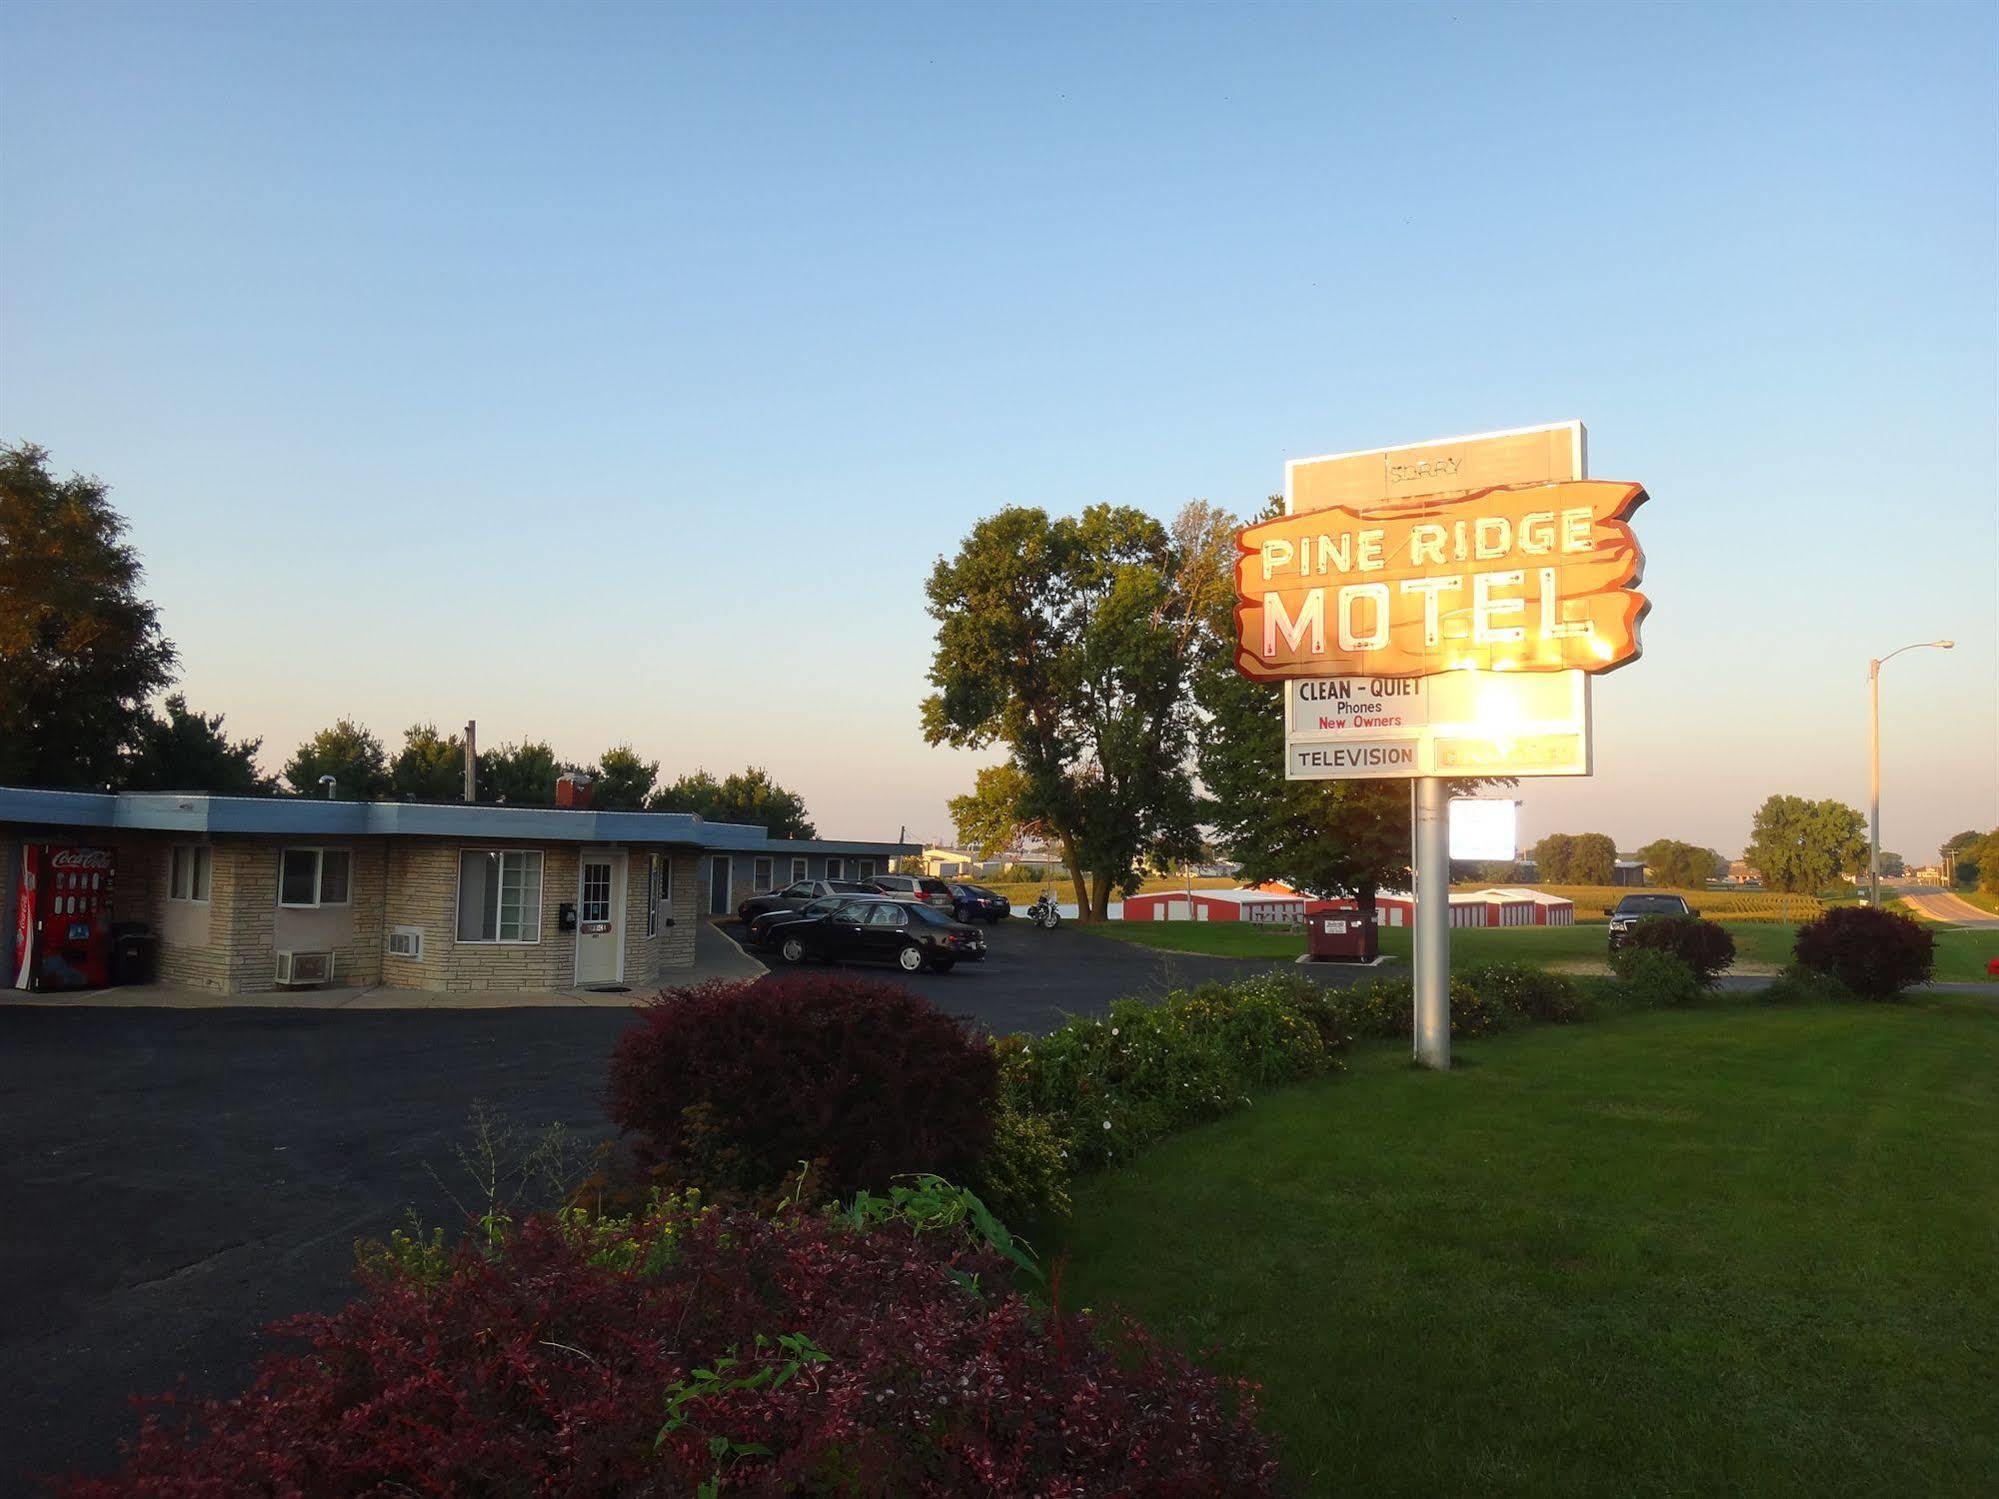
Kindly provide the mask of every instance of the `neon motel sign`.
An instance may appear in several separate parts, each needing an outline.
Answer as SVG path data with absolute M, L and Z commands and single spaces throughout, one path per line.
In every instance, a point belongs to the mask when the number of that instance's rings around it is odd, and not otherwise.
M 1264 681 L 1335 676 L 1419 677 L 1457 670 L 1605 673 L 1640 656 L 1639 628 L 1650 603 L 1639 591 L 1644 559 L 1628 520 L 1648 496 L 1641 485 L 1617 481 L 1566 480 L 1493 486 L 1456 496 L 1360 504 L 1344 502 L 1243 527 L 1237 534 L 1237 667 L 1245 676 Z

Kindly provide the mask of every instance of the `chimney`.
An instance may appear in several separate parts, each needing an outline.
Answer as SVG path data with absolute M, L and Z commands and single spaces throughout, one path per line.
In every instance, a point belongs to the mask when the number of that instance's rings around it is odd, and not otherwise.
M 463 770 L 464 790 L 463 801 L 469 804 L 476 802 L 477 789 L 476 742 L 476 720 L 466 722 L 463 744 Z
M 556 784 L 556 806 L 561 809 L 584 810 L 590 808 L 592 793 L 592 781 L 589 775 L 577 772 L 566 772 L 559 777 Z

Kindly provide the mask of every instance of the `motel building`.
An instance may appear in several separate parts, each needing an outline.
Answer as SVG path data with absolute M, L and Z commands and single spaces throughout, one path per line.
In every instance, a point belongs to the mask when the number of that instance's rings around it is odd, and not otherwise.
M 95 793 L 0 787 L 0 989 L 89 989 L 109 986 L 135 944 L 148 951 L 151 983 L 229 995 L 321 985 L 443 991 L 645 989 L 695 961 L 695 924 L 749 895 L 800 878 L 864 877 L 915 848 L 897 843 L 772 840 L 760 826 L 710 823 L 693 814 L 151 793 Z M 150 936 L 119 939 L 136 926 Z

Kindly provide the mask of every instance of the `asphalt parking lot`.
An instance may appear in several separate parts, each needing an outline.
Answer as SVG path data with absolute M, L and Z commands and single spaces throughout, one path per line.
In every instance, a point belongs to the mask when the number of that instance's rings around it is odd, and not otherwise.
M 266 1324 L 297 1312 L 334 1309 L 350 1296 L 353 1240 L 387 1233 L 414 1207 L 431 1224 L 457 1221 L 431 1170 L 463 1188 L 452 1147 L 465 1140 L 474 1100 L 485 1100 L 527 1131 L 560 1122 L 593 1139 L 612 1132 L 599 1103 L 606 1056 L 630 1015 L 619 1009 L 301 1011 L 10 1007 L 0 1001 L 0 1195 L 9 1219 L 0 1240 L 0 1494 L 37 1492 L 33 1475 L 106 1467 L 137 1422 L 127 1396 L 168 1390 L 183 1373 L 196 1394 L 232 1393 L 249 1378 Z M 1099 1013 L 1114 999 L 1274 965 L 1156 954 L 1067 929 L 1045 934 L 1019 920 L 994 931 L 987 962 L 909 979 L 883 967 L 884 980 L 908 983 L 946 1010 L 996 1031 L 1049 1029 L 1071 1013 Z
M 1072 1015 L 1101 1015 L 1115 999 L 1130 995 L 1158 995 L 1210 979 L 1238 977 L 1287 965 L 1265 961 L 1226 959 L 1157 951 L 1096 937 L 1067 925 L 1046 932 L 1018 918 L 979 927 L 988 934 L 989 952 L 984 962 L 959 964 L 949 972 L 906 976 L 886 965 L 854 965 L 852 971 L 878 973 L 917 990 L 945 1011 L 966 1017 L 996 1033 L 1051 1031 Z M 751 953 L 769 968 L 786 971 L 774 953 Z M 744 928 L 732 923 L 722 929 L 739 939 Z M 1315 967 L 1314 974 L 1331 977 L 1336 971 Z

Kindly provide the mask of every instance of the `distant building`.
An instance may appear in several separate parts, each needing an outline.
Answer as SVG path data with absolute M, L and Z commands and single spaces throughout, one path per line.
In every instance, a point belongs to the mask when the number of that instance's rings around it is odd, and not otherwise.
M 1612 883 L 1616 886 L 1643 887 L 1647 882 L 1647 868 L 1643 860 L 1632 858 L 1619 858 L 1614 862 Z
M 1129 897 L 1123 902 L 1123 921 L 1238 921 L 1273 924 L 1297 924 L 1322 911 L 1356 911 L 1359 903 L 1353 897 L 1321 898 L 1275 883 L 1225 890 L 1167 891 Z M 1497 887 L 1450 894 L 1452 927 L 1490 927 L 1536 925 L 1568 926 L 1574 923 L 1574 903 L 1565 898 L 1525 888 Z M 1387 891 L 1376 894 L 1376 908 L 1381 926 L 1413 927 L 1416 901 L 1409 892 Z
M 985 871 L 985 864 L 971 851 L 944 846 L 926 846 L 920 855 L 924 875 L 947 880 L 962 879 Z

